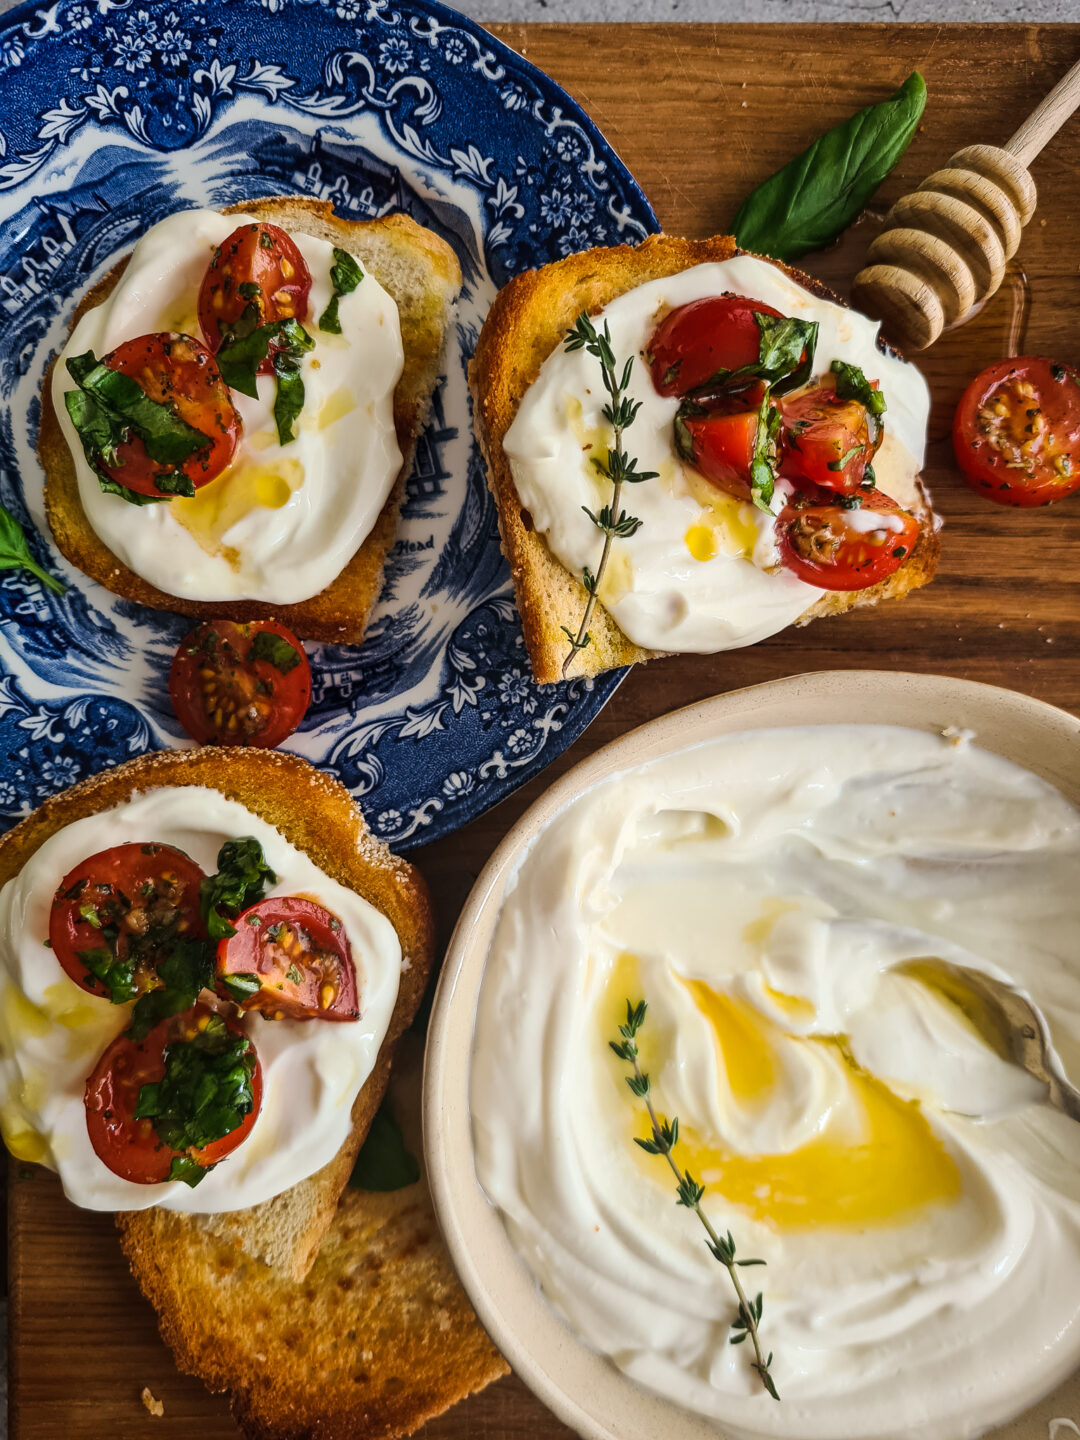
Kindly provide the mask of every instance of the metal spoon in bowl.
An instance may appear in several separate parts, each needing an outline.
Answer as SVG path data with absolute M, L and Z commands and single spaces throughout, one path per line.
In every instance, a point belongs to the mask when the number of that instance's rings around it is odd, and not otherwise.
M 1080 1091 L 1062 1075 L 1050 1057 L 1051 1046 L 1044 1019 L 1032 1003 L 1010 986 L 974 969 L 947 962 L 937 957 L 925 957 L 905 962 L 897 967 L 898 972 L 919 980 L 959 1008 L 981 1035 L 1001 1057 L 1019 1066 L 1046 1086 L 1050 1103 L 1073 1119 L 1080 1121 Z

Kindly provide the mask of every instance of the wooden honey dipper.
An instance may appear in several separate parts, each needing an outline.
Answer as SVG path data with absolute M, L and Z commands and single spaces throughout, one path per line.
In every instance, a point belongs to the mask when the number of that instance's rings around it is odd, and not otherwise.
M 935 341 L 946 326 L 965 321 L 975 307 L 999 289 L 1005 270 L 1036 207 L 1036 188 L 1027 167 L 1080 105 L 1080 62 L 1076 63 L 1004 146 L 971 145 L 955 153 L 944 168 L 933 172 L 915 191 L 896 202 L 886 218 L 886 227 L 869 246 L 866 266 L 856 275 L 851 296 L 857 307 L 881 320 L 887 336 L 908 349 L 924 349 Z

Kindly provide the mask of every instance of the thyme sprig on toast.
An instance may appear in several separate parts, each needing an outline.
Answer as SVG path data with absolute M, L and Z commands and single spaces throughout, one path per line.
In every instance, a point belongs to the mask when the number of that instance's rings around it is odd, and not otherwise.
M 583 312 L 563 339 L 567 353 L 583 349 L 599 361 L 607 397 L 602 413 L 614 433 L 605 460 L 594 456 L 592 462 L 598 472 L 612 483 L 612 499 L 597 514 L 585 506 L 581 507 L 604 537 L 602 554 L 595 575 L 587 565 L 582 572 L 582 583 L 588 595 L 585 611 L 576 634 L 566 626 L 561 627 L 571 646 L 562 667 L 562 677 L 566 677 L 576 655 L 589 645 L 591 639 L 588 629 L 608 564 L 614 538 L 631 538 L 640 528 L 643 521 L 627 513 L 622 503 L 623 484 L 640 483 L 657 477 L 657 472 L 637 471 L 637 459 L 629 456 L 623 448 L 623 435 L 636 419 L 641 402 L 635 402 L 628 393 L 634 358 L 628 358 L 620 376 L 612 347 L 609 327 L 606 321 L 602 333 L 597 331 L 587 312 Z
M 738 1274 L 738 1268 L 766 1264 L 764 1260 L 736 1258 L 736 1246 L 730 1230 L 723 1236 L 719 1235 L 700 1205 L 706 1188 L 675 1160 L 672 1153 L 680 1135 L 678 1117 L 661 1120 L 652 1102 L 650 1077 L 640 1069 L 636 1037 L 644 1022 L 647 1006 L 643 999 L 636 1006 L 626 1000 L 626 1023 L 619 1026 L 621 1040 L 608 1042 L 618 1057 L 632 1066 L 634 1072 L 625 1079 L 633 1094 L 645 1103 L 651 1127 L 651 1139 L 635 1138 L 635 1143 L 648 1153 L 665 1158 L 676 1180 L 677 1204 L 693 1211 L 706 1231 L 708 1249 L 729 1274 L 738 1302 L 738 1310 L 732 1325 L 731 1345 L 742 1344 L 749 1336 L 756 1356 L 751 1363 L 767 1393 L 776 1400 L 780 1398 L 770 1371 L 774 1355 L 765 1356 L 761 1347 L 758 1328 L 763 1310 L 763 1298 L 760 1291 L 752 1301 L 748 1299 Z

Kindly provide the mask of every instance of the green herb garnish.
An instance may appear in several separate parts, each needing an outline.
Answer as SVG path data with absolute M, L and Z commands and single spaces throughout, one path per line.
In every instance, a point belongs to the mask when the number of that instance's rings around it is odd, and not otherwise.
M 214 951 L 210 945 L 195 939 L 177 940 L 170 952 L 155 968 L 159 985 L 140 996 L 133 1008 L 128 1032 L 133 1040 L 140 1041 L 160 1022 L 193 1006 L 202 990 L 212 985 L 214 977 Z
M 613 431 L 613 441 L 603 461 L 594 456 L 592 462 L 599 474 L 612 483 L 612 500 L 596 514 L 583 505 L 585 512 L 604 536 L 601 558 L 595 576 L 588 566 L 582 571 L 582 583 L 588 596 L 583 616 L 576 634 L 565 626 L 561 627 L 571 645 L 561 671 L 565 679 L 576 654 L 590 643 L 588 628 L 609 560 L 613 539 L 633 537 L 643 522 L 626 512 L 621 503 L 622 485 L 642 482 L 657 478 L 657 472 L 638 472 L 636 459 L 629 457 L 622 447 L 623 434 L 633 423 L 640 409 L 640 402 L 635 402 L 628 393 L 634 357 L 626 361 L 620 379 L 616 372 L 616 361 L 611 347 L 609 325 L 605 322 L 603 333 L 598 333 L 587 313 L 583 312 L 563 339 L 567 353 L 583 349 L 600 362 L 603 384 L 609 398 L 601 412 Z
M 232 922 L 242 911 L 263 898 L 267 884 L 275 883 L 276 875 L 265 862 L 261 845 L 256 838 L 229 839 L 222 845 L 217 858 L 218 872 L 203 880 L 200 886 L 200 903 L 203 919 L 211 940 L 227 938 L 237 933 Z
M 376 1192 L 390 1192 L 416 1183 L 420 1176 L 419 1162 L 406 1146 L 401 1130 L 391 1111 L 388 1101 L 384 1099 L 373 1120 L 367 1136 L 358 1155 L 348 1183 L 354 1188 Z
M 59 581 L 45 572 L 34 560 L 30 553 L 28 541 L 19 524 L 6 508 L 0 505 L 0 570 L 15 569 L 24 569 L 56 593 L 63 594 L 66 587 Z
M 261 631 L 256 634 L 249 653 L 251 659 L 267 661 L 282 674 L 287 674 L 299 664 L 301 658 L 295 647 L 283 638 L 269 631 Z
M 242 1004 L 252 995 L 258 993 L 261 988 L 261 983 L 257 974 L 245 972 L 236 972 L 219 976 L 218 980 L 220 984 L 237 1004 Z
M 231 326 L 222 326 L 225 337 L 216 357 L 220 372 L 227 385 L 253 398 L 257 397 L 257 374 L 260 366 L 270 355 L 278 383 L 274 411 L 279 443 L 283 445 L 295 438 L 293 426 L 304 405 L 305 393 L 299 365 L 302 358 L 316 343 L 296 319 L 277 320 L 258 325 L 259 311 L 255 302 L 250 302 L 238 320 Z
M 864 109 L 815 140 L 809 148 L 754 190 L 740 206 L 731 227 L 740 248 L 788 261 L 831 243 L 861 211 L 906 150 L 923 113 L 927 90 L 921 73 L 914 71 L 890 99 Z
M 728 1272 L 737 1297 L 737 1312 L 731 1326 L 730 1344 L 738 1345 L 750 1337 L 756 1358 L 751 1362 L 769 1396 L 780 1399 L 770 1372 L 773 1355 L 765 1357 L 761 1348 L 758 1329 L 763 1310 L 763 1298 L 760 1291 L 752 1302 L 748 1299 L 738 1274 L 738 1268 L 765 1264 L 764 1260 L 736 1258 L 736 1247 L 730 1229 L 724 1237 L 717 1233 L 701 1206 L 706 1189 L 676 1162 L 673 1153 L 679 1134 L 678 1117 L 661 1121 L 653 1104 L 649 1076 L 640 1069 L 636 1036 L 643 1025 L 647 1010 L 644 999 L 635 1006 L 628 1000 L 626 1004 L 626 1023 L 619 1026 L 621 1040 L 608 1043 L 618 1057 L 631 1065 L 633 1072 L 626 1080 L 631 1092 L 645 1103 L 651 1127 L 651 1139 L 635 1138 L 635 1143 L 647 1153 L 665 1158 L 676 1180 L 676 1203 L 693 1211 L 706 1231 L 708 1250 Z
M 211 438 L 182 419 L 172 405 L 153 401 L 136 381 L 98 361 L 92 350 L 66 360 L 66 368 L 80 389 L 65 393 L 65 407 L 83 445 L 85 457 L 109 493 L 122 493 L 126 499 L 134 493 L 102 471 L 103 464 L 116 464 L 118 447 L 133 434 L 141 440 L 150 460 L 173 469 L 154 478 L 161 495 L 194 495 L 194 483 L 179 467 L 198 452 L 210 446 Z M 139 496 L 136 503 L 152 502 L 154 497 Z
M 127 1003 L 135 997 L 134 973 L 136 965 L 136 956 L 132 953 L 125 959 L 118 959 L 110 948 L 102 947 L 76 952 L 78 959 L 90 975 L 97 979 L 108 990 L 111 1003 L 116 1004 Z
M 767 390 L 760 404 L 750 475 L 753 504 L 768 515 L 772 513 L 770 503 L 773 496 L 775 480 L 779 468 L 778 438 L 782 419 L 780 409 L 771 402 L 771 391 Z
M 247 1036 L 233 1034 L 219 1015 L 209 1016 L 206 1026 L 190 1039 L 167 1044 L 164 1052 L 165 1070 L 162 1080 L 141 1085 L 132 1118 L 149 1118 L 161 1142 L 182 1154 L 173 1162 L 169 1177 L 194 1186 L 202 1180 L 210 1167 L 202 1167 L 183 1152 L 204 1147 L 234 1132 L 253 1108 L 252 1078 L 257 1058 Z
M 333 295 L 319 319 L 318 328 L 325 332 L 338 334 L 342 333 L 338 310 L 341 296 L 355 290 L 364 277 L 364 273 L 360 265 L 350 253 L 335 246 L 333 250 L 334 262 L 329 273 L 334 291 Z
M 843 400 L 857 400 L 872 416 L 880 417 L 887 409 L 885 398 L 881 390 L 873 386 L 859 366 L 835 358 L 831 365 L 831 371 L 836 377 L 836 395 Z

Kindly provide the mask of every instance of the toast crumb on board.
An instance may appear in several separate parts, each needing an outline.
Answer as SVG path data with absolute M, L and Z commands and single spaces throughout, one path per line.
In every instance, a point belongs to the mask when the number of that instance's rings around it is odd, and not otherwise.
M 80 500 L 74 463 L 56 415 L 51 396 L 53 365 L 45 377 L 38 451 L 46 475 L 45 496 L 47 519 L 60 550 L 70 562 L 108 589 L 134 602 L 203 619 L 222 617 L 242 622 L 273 617 L 303 639 L 359 644 L 379 591 L 385 559 L 392 546 L 418 437 L 427 420 L 454 304 L 461 286 L 460 265 L 451 246 L 401 213 L 365 222 L 339 219 L 328 202 L 282 195 L 230 207 L 222 213 L 238 212 L 328 241 L 353 253 L 395 300 L 399 310 L 404 348 L 404 369 L 394 396 L 395 428 L 404 463 L 374 527 L 342 572 L 323 591 L 303 602 L 278 606 L 249 601 L 201 602 L 169 595 L 130 570 L 109 550 L 90 525 Z M 86 312 L 100 305 L 113 290 L 128 261 L 121 260 L 79 303 L 72 320 L 72 330 Z
M 503 550 L 509 562 L 534 677 L 541 684 L 560 681 L 567 647 L 564 625 L 576 633 L 588 597 L 578 577 L 564 568 L 537 532 L 516 488 L 502 443 L 529 386 L 583 310 L 593 314 L 630 289 L 699 264 L 725 261 L 741 253 L 730 235 L 696 242 L 662 234 L 650 236 L 637 247 L 619 246 L 585 251 L 515 277 L 498 294 L 481 332 L 469 372 L 476 432 L 487 463 L 488 483 L 496 502 Z M 917 510 L 921 533 L 907 560 L 885 581 L 861 591 L 826 593 L 798 619 L 800 626 L 818 617 L 902 597 L 932 579 L 939 554 L 937 523 L 928 495 L 920 485 L 923 505 Z M 631 643 L 599 601 L 590 624 L 591 643 L 574 659 L 573 676 L 591 676 L 616 667 L 646 661 L 668 652 L 647 650 Z M 809 292 L 841 304 L 827 286 L 796 269 L 770 260 Z
M 299 1281 L 313 1263 L 359 1149 L 386 1088 L 394 1048 L 416 1013 L 433 963 L 433 924 L 426 886 L 420 874 L 371 835 L 357 806 L 342 784 L 294 755 L 274 750 L 206 747 L 149 754 L 94 776 L 50 798 L 0 840 L 0 886 L 17 873 L 46 839 L 75 820 L 107 810 L 147 790 L 168 786 L 207 786 L 238 802 L 272 826 L 332 878 L 361 895 L 390 919 L 399 936 L 404 960 L 396 1004 L 376 1064 L 353 1104 L 353 1133 L 332 1161 L 313 1175 L 258 1206 L 218 1215 L 175 1215 L 169 1234 L 177 1240 L 179 1265 L 187 1247 L 211 1232 Z M 156 1217 L 168 1212 L 153 1209 L 120 1214 L 116 1222 L 132 1244 L 158 1231 Z
M 182 1371 L 199 1376 L 212 1392 L 229 1391 L 233 1415 L 249 1440 L 387 1440 L 409 1434 L 462 1399 L 507 1373 L 508 1367 L 481 1328 L 457 1280 L 439 1234 L 425 1178 L 395 1192 L 378 1194 L 347 1188 L 312 1271 L 301 1283 L 266 1267 L 215 1235 L 181 1233 L 175 1213 L 154 1210 L 152 1223 L 136 1232 L 124 1225 L 121 1239 L 135 1278 L 158 1312 L 161 1330 Z M 395 1066 L 390 1100 L 410 1148 L 419 1156 L 421 1041 L 407 1035 Z

